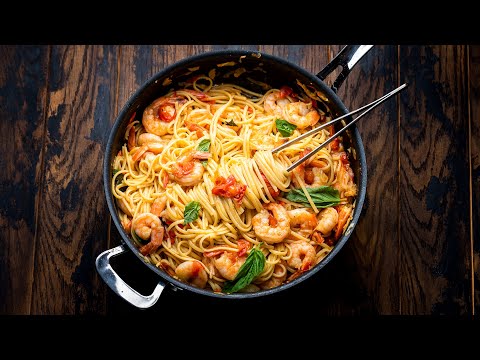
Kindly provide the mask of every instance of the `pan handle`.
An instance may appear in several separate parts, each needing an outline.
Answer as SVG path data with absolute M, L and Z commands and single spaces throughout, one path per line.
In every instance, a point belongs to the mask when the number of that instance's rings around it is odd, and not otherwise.
M 374 45 L 347 45 L 337 54 L 335 58 L 322 69 L 316 76 L 320 78 L 322 81 L 339 66 L 343 68 L 341 72 L 335 80 L 331 88 L 335 93 L 342 84 L 351 70 L 354 66 Z
M 141 309 L 145 309 L 154 305 L 159 298 L 165 286 L 162 282 L 159 282 L 151 295 L 145 296 L 139 293 L 128 285 L 112 268 L 110 262 L 110 258 L 120 255 L 129 250 L 123 245 L 121 245 L 103 252 L 96 258 L 96 268 L 100 275 L 109 287 L 119 296 L 131 304 Z

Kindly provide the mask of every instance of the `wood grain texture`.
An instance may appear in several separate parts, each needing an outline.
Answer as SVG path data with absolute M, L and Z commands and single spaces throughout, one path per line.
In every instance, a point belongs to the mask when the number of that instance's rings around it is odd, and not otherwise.
M 2 169 L 0 175 L 0 314 L 29 314 L 32 295 L 36 230 L 36 210 L 41 199 L 37 191 L 43 175 L 42 150 L 45 126 L 46 88 L 49 46 L 0 46 L 0 133 L 3 139 L 0 143 L 0 165 Z
M 400 258 L 399 262 L 400 280 L 400 314 L 435 314 L 462 315 L 471 313 L 470 274 L 469 196 L 467 132 L 468 126 L 467 75 L 466 46 L 400 46 L 400 82 L 410 85 L 401 95 L 400 112 L 401 116 L 400 143 Z
M 326 45 L 261 45 L 257 48 L 262 52 L 283 58 L 298 65 L 313 74 L 315 74 L 329 62 L 329 47 Z
M 349 304 L 356 313 L 381 314 L 399 314 L 398 265 L 398 167 L 398 97 L 391 99 L 372 111 L 369 115 L 359 121 L 357 126 L 361 135 L 366 154 L 367 168 L 367 191 L 362 214 L 345 251 L 351 265 L 339 269 L 345 278 L 351 278 L 350 283 L 357 302 Z M 398 59 L 396 46 L 378 46 L 373 48 L 359 61 L 338 91 L 339 96 L 349 110 L 354 110 L 380 97 L 397 87 L 397 75 Z M 344 46 L 332 46 L 332 59 Z M 328 79 L 332 85 L 339 71 Z
M 470 136 L 471 150 L 471 168 L 472 196 L 471 200 L 472 204 L 472 214 L 473 268 L 473 279 L 474 309 L 475 315 L 480 314 L 480 46 L 476 45 L 471 45 L 469 57 L 470 65 L 469 78 L 470 94 L 470 124 L 471 132 Z
M 102 178 L 102 162 L 111 118 L 116 110 L 115 95 L 117 72 L 117 48 L 113 46 L 53 46 L 50 64 L 49 95 L 45 157 L 45 182 L 41 189 L 42 199 L 39 209 L 38 234 L 35 261 L 32 314 L 76 314 L 105 312 L 105 292 L 95 268 L 95 257 L 106 248 L 108 212 L 104 198 Z
M 118 60 L 119 68 L 118 101 L 118 113 L 124 105 L 137 89 L 152 76 L 167 66 L 188 56 L 202 53 L 211 50 L 211 46 L 193 45 L 169 45 L 161 46 L 139 45 L 126 45 L 120 47 L 120 55 Z

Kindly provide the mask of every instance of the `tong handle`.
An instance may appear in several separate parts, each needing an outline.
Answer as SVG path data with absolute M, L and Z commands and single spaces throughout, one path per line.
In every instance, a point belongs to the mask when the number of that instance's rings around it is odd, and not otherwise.
M 347 129 L 352 126 L 361 118 L 382 103 L 396 94 L 403 90 L 408 86 L 405 82 L 404 84 L 395 89 L 387 94 L 379 98 L 373 102 L 353 111 L 335 119 L 331 120 L 328 124 L 332 124 L 346 117 L 356 113 L 360 111 L 365 110 L 361 114 L 351 121 L 321 144 L 312 151 L 307 154 L 295 162 L 286 169 L 287 172 L 289 172 L 314 155 L 337 137 Z M 308 134 L 310 135 L 314 132 L 319 132 L 318 127 L 309 132 L 282 145 L 283 146 L 272 150 L 273 153 L 277 152 L 285 147 L 290 145 L 294 142 L 298 141 L 300 138 L 304 138 Z M 326 126 L 321 126 L 322 128 Z

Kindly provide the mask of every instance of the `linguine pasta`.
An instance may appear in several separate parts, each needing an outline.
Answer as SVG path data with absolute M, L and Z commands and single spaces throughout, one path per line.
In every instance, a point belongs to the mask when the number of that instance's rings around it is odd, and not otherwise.
M 310 150 L 323 143 L 334 129 L 325 129 L 275 154 L 270 151 L 282 143 L 307 131 L 317 124 L 328 121 L 329 117 L 316 107 L 316 103 L 305 95 L 296 94 L 289 88 L 273 89 L 261 94 L 233 84 L 214 85 L 209 77 L 199 77 L 187 88 L 170 92 L 151 103 L 142 114 L 134 114 L 126 130 L 124 144 L 114 160 L 111 184 L 122 226 L 138 247 L 146 261 L 162 269 L 172 276 L 192 285 L 217 292 L 258 291 L 275 287 L 292 280 L 322 261 L 335 245 L 351 218 L 357 190 L 347 154 L 339 137 L 303 165 L 289 173 L 286 168 Z

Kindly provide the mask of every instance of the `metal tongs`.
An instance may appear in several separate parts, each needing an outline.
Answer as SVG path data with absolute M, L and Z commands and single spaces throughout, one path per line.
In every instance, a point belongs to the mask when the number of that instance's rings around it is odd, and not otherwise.
M 334 119 L 311 130 L 291 140 L 272 150 L 273 154 L 285 148 L 302 139 L 315 134 L 325 128 L 336 123 L 341 120 L 347 117 L 357 113 L 363 110 L 366 110 L 342 128 L 313 150 L 295 162 L 286 169 L 289 172 L 314 155 L 338 136 L 358 121 L 362 117 L 376 107 L 394 95 L 406 88 L 407 84 L 403 84 L 394 90 L 368 104 L 348 113 Z

